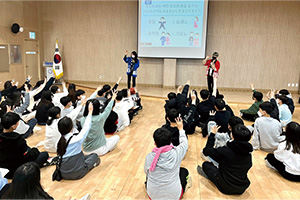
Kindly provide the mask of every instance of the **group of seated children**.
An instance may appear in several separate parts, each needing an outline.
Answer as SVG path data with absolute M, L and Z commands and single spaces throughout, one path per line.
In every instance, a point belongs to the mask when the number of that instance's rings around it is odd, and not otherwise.
M 241 117 L 246 120 L 254 121 L 253 126 L 245 127 L 242 119 L 236 116 L 221 95 L 217 95 L 217 78 L 213 78 L 214 84 L 212 93 L 205 89 L 201 90 L 199 99 L 196 90 L 190 90 L 190 81 L 183 87 L 179 86 L 176 93 L 169 93 L 165 106 L 165 124 L 154 132 L 153 137 L 156 147 L 146 156 L 144 168 L 147 192 L 151 199 L 180 199 L 191 185 L 191 177 L 189 172 L 186 168 L 180 167 L 188 149 L 188 142 L 187 135 L 194 133 L 197 126 L 201 128 L 203 137 L 208 136 L 206 145 L 203 150 L 201 157 L 207 160 L 201 165 L 197 165 L 197 172 L 214 183 L 217 188 L 224 194 L 242 194 L 251 185 L 247 175 L 252 165 L 252 150 L 259 149 L 270 152 L 265 159 L 267 166 L 278 171 L 285 179 L 300 182 L 300 124 L 291 121 L 294 110 L 294 104 L 290 94 L 287 90 L 280 90 L 277 95 L 273 90 L 267 94 L 269 101 L 263 102 L 263 94 L 254 90 L 252 85 L 254 103 L 248 110 L 241 110 Z M 85 91 L 76 89 L 74 84 L 69 84 L 69 90 L 63 82 L 63 92 L 56 86 L 52 86 L 54 79 L 38 81 L 35 87 L 30 86 L 30 75 L 22 87 L 17 88 L 18 84 L 10 81 L 5 83 L 5 88 L 1 93 L 5 100 L 1 102 L 0 163 L 0 167 L 10 170 L 5 177 L 14 179 L 9 185 L 6 179 L 0 179 L 0 197 L 7 198 L 37 198 L 52 199 L 42 188 L 40 184 L 40 172 L 39 168 L 53 164 L 48 161 L 49 156 L 47 152 L 55 152 L 58 156 L 56 161 L 62 179 L 74 180 L 82 178 L 93 168 L 100 164 L 99 156 L 103 156 L 114 149 L 121 138 L 117 135 L 106 138 L 105 134 L 112 134 L 124 130 L 142 107 L 140 96 L 135 88 L 117 91 L 121 77 L 112 89 L 108 84 L 98 88 L 89 98 L 85 98 Z M 36 148 L 29 147 L 25 139 L 31 135 L 37 122 L 40 125 L 46 125 L 45 134 L 45 140 L 40 143 L 44 145 L 46 152 L 41 152 Z M 17 188 L 25 188 L 27 184 L 33 184 L 38 192 L 16 192 Z
M 276 96 L 274 90 L 267 94 L 269 101 L 263 103 L 263 94 L 254 90 L 252 85 L 254 103 L 248 110 L 241 110 L 242 118 L 255 122 L 253 126 L 246 127 L 242 119 L 236 116 L 221 95 L 216 96 L 217 92 L 217 80 L 215 77 L 213 91 L 211 95 L 208 90 L 201 90 L 200 93 L 201 100 L 198 100 L 197 93 L 192 89 L 188 98 L 189 82 L 182 89 L 181 85 L 177 90 L 177 94 L 172 92 L 168 94 L 168 99 L 164 107 L 166 114 L 166 124 L 154 132 L 153 136 L 156 146 L 146 158 L 144 170 L 147 178 L 146 185 L 148 195 L 152 199 L 159 199 L 170 198 L 170 194 L 175 199 L 181 198 L 182 194 L 191 184 L 187 184 L 187 179 L 189 183 L 191 180 L 188 170 L 179 166 L 187 150 L 187 134 L 194 134 L 196 126 L 200 127 L 204 137 L 209 136 L 201 157 L 206 160 L 202 165 L 197 165 L 197 170 L 199 174 L 213 182 L 216 187 L 224 194 L 242 194 L 250 185 L 250 181 L 247 175 L 252 165 L 252 155 L 253 149 L 260 149 L 269 152 L 274 152 L 267 155 L 265 161 L 267 166 L 277 170 L 284 178 L 293 181 L 300 181 L 300 128 L 299 124 L 295 122 L 291 122 L 294 109 L 294 105 L 288 90 L 280 90 Z M 252 143 L 249 142 L 253 134 Z
M 31 91 L 30 78 L 29 77 L 21 88 L 17 88 L 17 83 L 13 86 L 11 81 L 9 81 L 10 85 L 3 91 L 4 99 L 1 104 L 1 118 L 0 149 L 0 167 L 10 170 L 5 177 L 11 179 L 20 165 L 33 161 L 40 167 L 47 166 L 58 163 L 61 178 L 70 180 L 83 178 L 90 169 L 99 165 L 100 161 L 99 156 L 103 156 L 114 149 L 119 141 L 120 137 L 116 134 L 106 139 L 105 134 L 113 134 L 124 129 L 131 121 L 141 108 L 141 100 L 135 88 L 118 91 L 117 90 L 121 77 L 112 90 L 108 84 L 98 88 L 89 98 L 85 98 L 85 92 L 82 90 L 76 90 L 75 84 L 71 84 L 67 90 L 65 83 L 62 84 L 64 91 L 60 93 L 59 88 L 55 85 L 51 87 L 54 79 L 46 80 L 37 82 L 37 86 Z M 27 144 L 25 139 L 32 134 L 34 128 L 37 123 L 40 125 L 46 125 L 45 130 L 45 140 L 40 142 L 38 146 L 42 144 L 47 152 L 41 152 L 36 148 L 30 148 Z M 58 157 L 50 162 L 48 152 L 53 153 L 57 153 Z M 33 104 L 32 109 L 28 109 L 30 104 Z M 23 119 L 29 119 L 27 122 Z

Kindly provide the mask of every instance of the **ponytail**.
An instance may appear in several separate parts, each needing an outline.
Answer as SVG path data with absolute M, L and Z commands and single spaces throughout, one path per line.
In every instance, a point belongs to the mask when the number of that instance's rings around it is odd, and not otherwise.
M 61 113 L 61 109 L 58 107 L 53 107 L 49 109 L 48 114 L 49 117 L 46 123 L 49 127 L 50 126 L 55 118 L 56 119 L 57 119 L 57 115 Z
M 57 154 L 58 156 L 62 156 L 66 153 L 67 143 L 66 138 L 65 140 L 64 136 L 61 136 L 61 137 L 57 145 Z
M 66 153 L 67 146 L 67 142 L 64 136 L 69 133 L 70 133 L 73 128 L 73 124 L 72 120 L 68 117 L 63 117 L 63 118 L 59 120 L 58 125 L 58 129 L 61 134 L 61 137 L 57 145 L 57 155 L 62 156 Z
M 55 118 L 50 117 L 49 118 L 46 123 L 49 127 L 52 123 L 54 119 Z

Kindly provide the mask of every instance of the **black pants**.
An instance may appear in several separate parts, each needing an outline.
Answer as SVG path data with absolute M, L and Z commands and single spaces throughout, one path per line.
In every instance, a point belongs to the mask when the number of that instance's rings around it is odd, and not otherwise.
M 137 109 L 130 109 L 128 112 L 129 117 L 130 121 L 131 122 L 134 116 L 134 114 L 138 112 L 139 110 L 139 108 L 135 108 Z
M 214 83 L 213 78 L 213 76 L 209 76 L 208 74 L 207 79 L 208 89 L 211 96 L 213 92 Z M 222 95 L 220 95 L 218 90 L 217 88 L 216 98 L 220 98 L 222 99 L 225 97 Z
M 209 76 L 208 74 L 207 79 L 208 88 L 210 95 L 213 93 L 213 88 L 214 84 L 213 80 L 213 76 Z
M 284 177 L 285 179 L 296 182 L 300 182 L 300 175 L 294 175 L 289 173 L 285 171 L 285 165 L 281 162 L 276 159 L 274 155 L 275 154 L 270 153 L 270 155 L 269 153 L 265 159 L 280 173 L 280 175 Z
M 17 165 L 12 168 L 10 168 L 8 173 L 5 176 L 5 178 L 10 179 L 14 178 L 13 177 L 13 175 L 19 166 L 21 166 L 21 164 L 22 164 L 33 161 L 34 162 L 38 164 L 41 169 L 44 165 L 45 162 L 46 164 L 48 157 L 49 159 L 49 154 L 46 152 L 38 152 L 38 155 L 36 159 L 34 160 L 33 160 L 30 158 L 25 159 L 24 162 L 25 163 L 18 163 L 20 164 L 18 167 Z M 32 148 L 31 151 L 32 149 L 36 149 L 36 148 Z M 28 149 L 29 151 L 30 149 L 29 147 Z M 36 151 L 38 151 L 37 149 Z
M 179 175 L 181 184 L 182 185 L 183 193 L 185 192 L 186 187 L 187 183 L 187 179 L 189 175 L 189 173 L 187 169 L 182 167 L 180 167 Z
M 254 122 L 257 117 L 257 114 L 253 115 L 254 114 L 247 114 L 243 113 L 242 118 L 243 119 L 249 121 Z
M 40 166 L 38 167 L 43 167 L 44 163 L 46 163 L 48 158 L 49 158 L 49 154 L 46 152 L 41 152 L 34 162 L 38 164 Z
M 132 81 L 133 81 L 132 87 L 135 87 L 136 85 L 136 77 L 132 76 L 132 75 L 133 74 L 129 74 L 127 75 L 128 77 L 128 82 L 127 80 L 128 88 L 129 90 L 131 87 L 131 77 L 132 77 Z
M 220 191 L 221 192 L 225 194 L 242 194 L 245 190 L 240 191 L 228 190 L 222 188 L 220 183 L 219 170 L 219 169 L 210 162 L 207 161 L 202 164 L 202 168 L 205 173 L 209 179 L 210 180 L 211 180 Z

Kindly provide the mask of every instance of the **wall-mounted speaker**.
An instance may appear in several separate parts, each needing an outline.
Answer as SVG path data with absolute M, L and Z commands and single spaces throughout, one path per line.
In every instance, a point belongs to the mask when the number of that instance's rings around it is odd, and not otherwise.
M 20 25 L 16 23 L 14 23 L 11 27 L 11 31 L 15 34 L 17 34 L 19 32 L 23 32 L 23 27 L 20 27 Z

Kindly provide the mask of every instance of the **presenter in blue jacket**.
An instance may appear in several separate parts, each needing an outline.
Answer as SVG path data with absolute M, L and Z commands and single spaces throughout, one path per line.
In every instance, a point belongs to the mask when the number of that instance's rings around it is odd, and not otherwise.
M 132 87 L 135 87 L 136 85 L 137 70 L 139 67 L 139 60 L 136 52 L 134 51 L 132 52 L 130 57 L 128 57 L 128 51 L 126 51 L 123 60 L 128 64 L 127 73 L 128 79 L 127 83 L 128 85 L 128 89 L 132 88 L 131 87 L 131 76 L 133 82 Z

